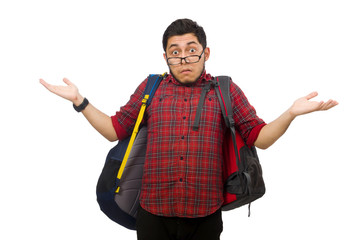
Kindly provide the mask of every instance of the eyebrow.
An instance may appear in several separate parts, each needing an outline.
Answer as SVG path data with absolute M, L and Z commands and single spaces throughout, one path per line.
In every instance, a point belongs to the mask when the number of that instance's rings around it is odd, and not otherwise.
M 180 45 L 176 44 L 171 44 L 169 48 L 167 49 L 169 49 L 173 47 L 177 47 Z M 192 42 L 188 42 L 187 45 L 196 44 L 198 43 L 194 41 L 190 41 Z

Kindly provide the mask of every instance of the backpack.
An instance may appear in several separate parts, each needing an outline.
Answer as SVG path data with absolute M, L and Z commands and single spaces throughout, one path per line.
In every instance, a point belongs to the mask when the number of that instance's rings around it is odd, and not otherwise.
M 139 128 L 145 109 L 151 102 L 154 94 L 165 75 L 149 75 L 144 93 L 143 102 L 132 136 L 124 140 L 119 141 L 117 145 L 110 150 L 106 158 L 106 161 L 97 184 L 97 200 L 101 210 L 113 221 L 131 230 L 135 230 L 137 212 L 139 205 L 139 201 L 146 150 L 147 140 L 147 127 L 144 125 Z M 244 142 L 239 133 L 235 131 L 230 96 L 230 78 L 225 76 L 220 76 L 215 79 L 209 84 L 205 85 L 202 91 L 197 109 L 193 130 L 198 130 L 203 104 L 207 93 L 211 87 L 215 88 L 226 125 L 229 129 L 225 136 L 223 147 L 224 160 L 223 164 L 224 196 L 224 203 L 221 210 L 225 211 L 230 210 L 249 203 L 249 217 L 250 215 L 250 203 L 264 195 L 265 191 L 261 168 L 256 151 L 255 147 L 249 148 Z
M 142 106 L 137 119 L 132 135 L 126 139 L 118 141 L 117 145 L 110 150 L 107 157 L 96 187 L 97 201 L 102 212 L 115 222 L 131 230 L 135 230 L 136 219 L 139 202 L 139 198 L 142 180 L 143 171 L 143 167 L 145 159 L 147 140 L 147 125 L 140 126 L 146 108 L 151 102 L 155 92 L 160 83 L 165 76 L 165 74 L 162 75 L 149 75 L 146 87 L 143 94 Z
M 230 77 L 224 76 L 218 76 L 215 84 L 217 96 L 219 100 L 223 116 L 226 124 L 229 129 L 226 134 L 223 145 L 224 164 L 223 168 L 224 192 L 224 202 L 222 208 L 223 211 L 231 210 L 244 205 L 249 204 L 249 211 L 248 215 L 250 218 L 250 207 L 251 203 L 264 195 L 266 190 L 262 174 L 262 170 L 255 146 L 249 148 L 238 131 L 235 131 L 235 125 L 233 117 L 233 111 L 230 96 Z
M 213 86 L 219 101 L 223 117 L 228 130 L 225 135 L 223 145 L 223 171 L 224 193 L 224 200 L 222 210 L 226 211 L 234 209 L 244 205 L 249 204 L 249 211 L 248 215 L 250 218 L 250 209 L 251 203 L 265 194 L 265 184 L 262 175 L 262 170 L 255 146 L 249 148 L 241 136 L 239 132 L 235 130 L 235 125 L 233 115 L 233 110 L 230 95 L 230 77 L 226 76 L 217 76 L 211 83 L 204 86 L 202 91 L 197 109 L 193 127 L 193 130 L 197 131 L 200 121 L 203 103 L 207 93 Z

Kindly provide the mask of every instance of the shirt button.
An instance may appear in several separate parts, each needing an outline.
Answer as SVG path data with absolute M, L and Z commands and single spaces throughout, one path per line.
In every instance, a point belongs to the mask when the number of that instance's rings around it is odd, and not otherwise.
M 184 180 L 181 178 L 178 180 L 181 182 Z
M 181 139 L 184 139 L 184 136 L 182 136 Z
M 184 101 L 187 102 L 187 99 L 185 97 Z
M 184 116 L 183 119 L 186 119 L 186 116 Z
M 183 160 L 184 159 L 182 155 L 180 158 L 180 160 Z

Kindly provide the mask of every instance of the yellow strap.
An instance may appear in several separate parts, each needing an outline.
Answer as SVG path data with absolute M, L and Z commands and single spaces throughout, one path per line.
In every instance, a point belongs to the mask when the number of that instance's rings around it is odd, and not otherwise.
M 139 126 L 142 121 L 146 107 L 146 103 L 149 97 L 149 95 L 145 95 L 143 100 L 142 101 L 142 105 L 132 134 L 128 145 L 120 168 L 117 175 L 117 177 L 120 181 L 121 178 L 125 167 L 131 150 L 135 139 L 137 134 L 139 130 Z M 121 188 L 117 187 L 116 193 L 118 193 L 120 189 Z

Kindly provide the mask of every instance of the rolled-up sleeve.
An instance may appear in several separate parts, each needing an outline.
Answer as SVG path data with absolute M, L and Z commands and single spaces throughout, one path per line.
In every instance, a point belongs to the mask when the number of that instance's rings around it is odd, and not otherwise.
M 266 124 L 262 119 L 258 117 L 255 109 L 249 102 L 242 90 L 231 80 L 230 89 L 231 99 L 233 108 L 234 114 L 233 113 L 236 128 L 240 133 L 246 143 L 249 147 L 254 145 L 254 143 L 259 135 L 260 131 Z

